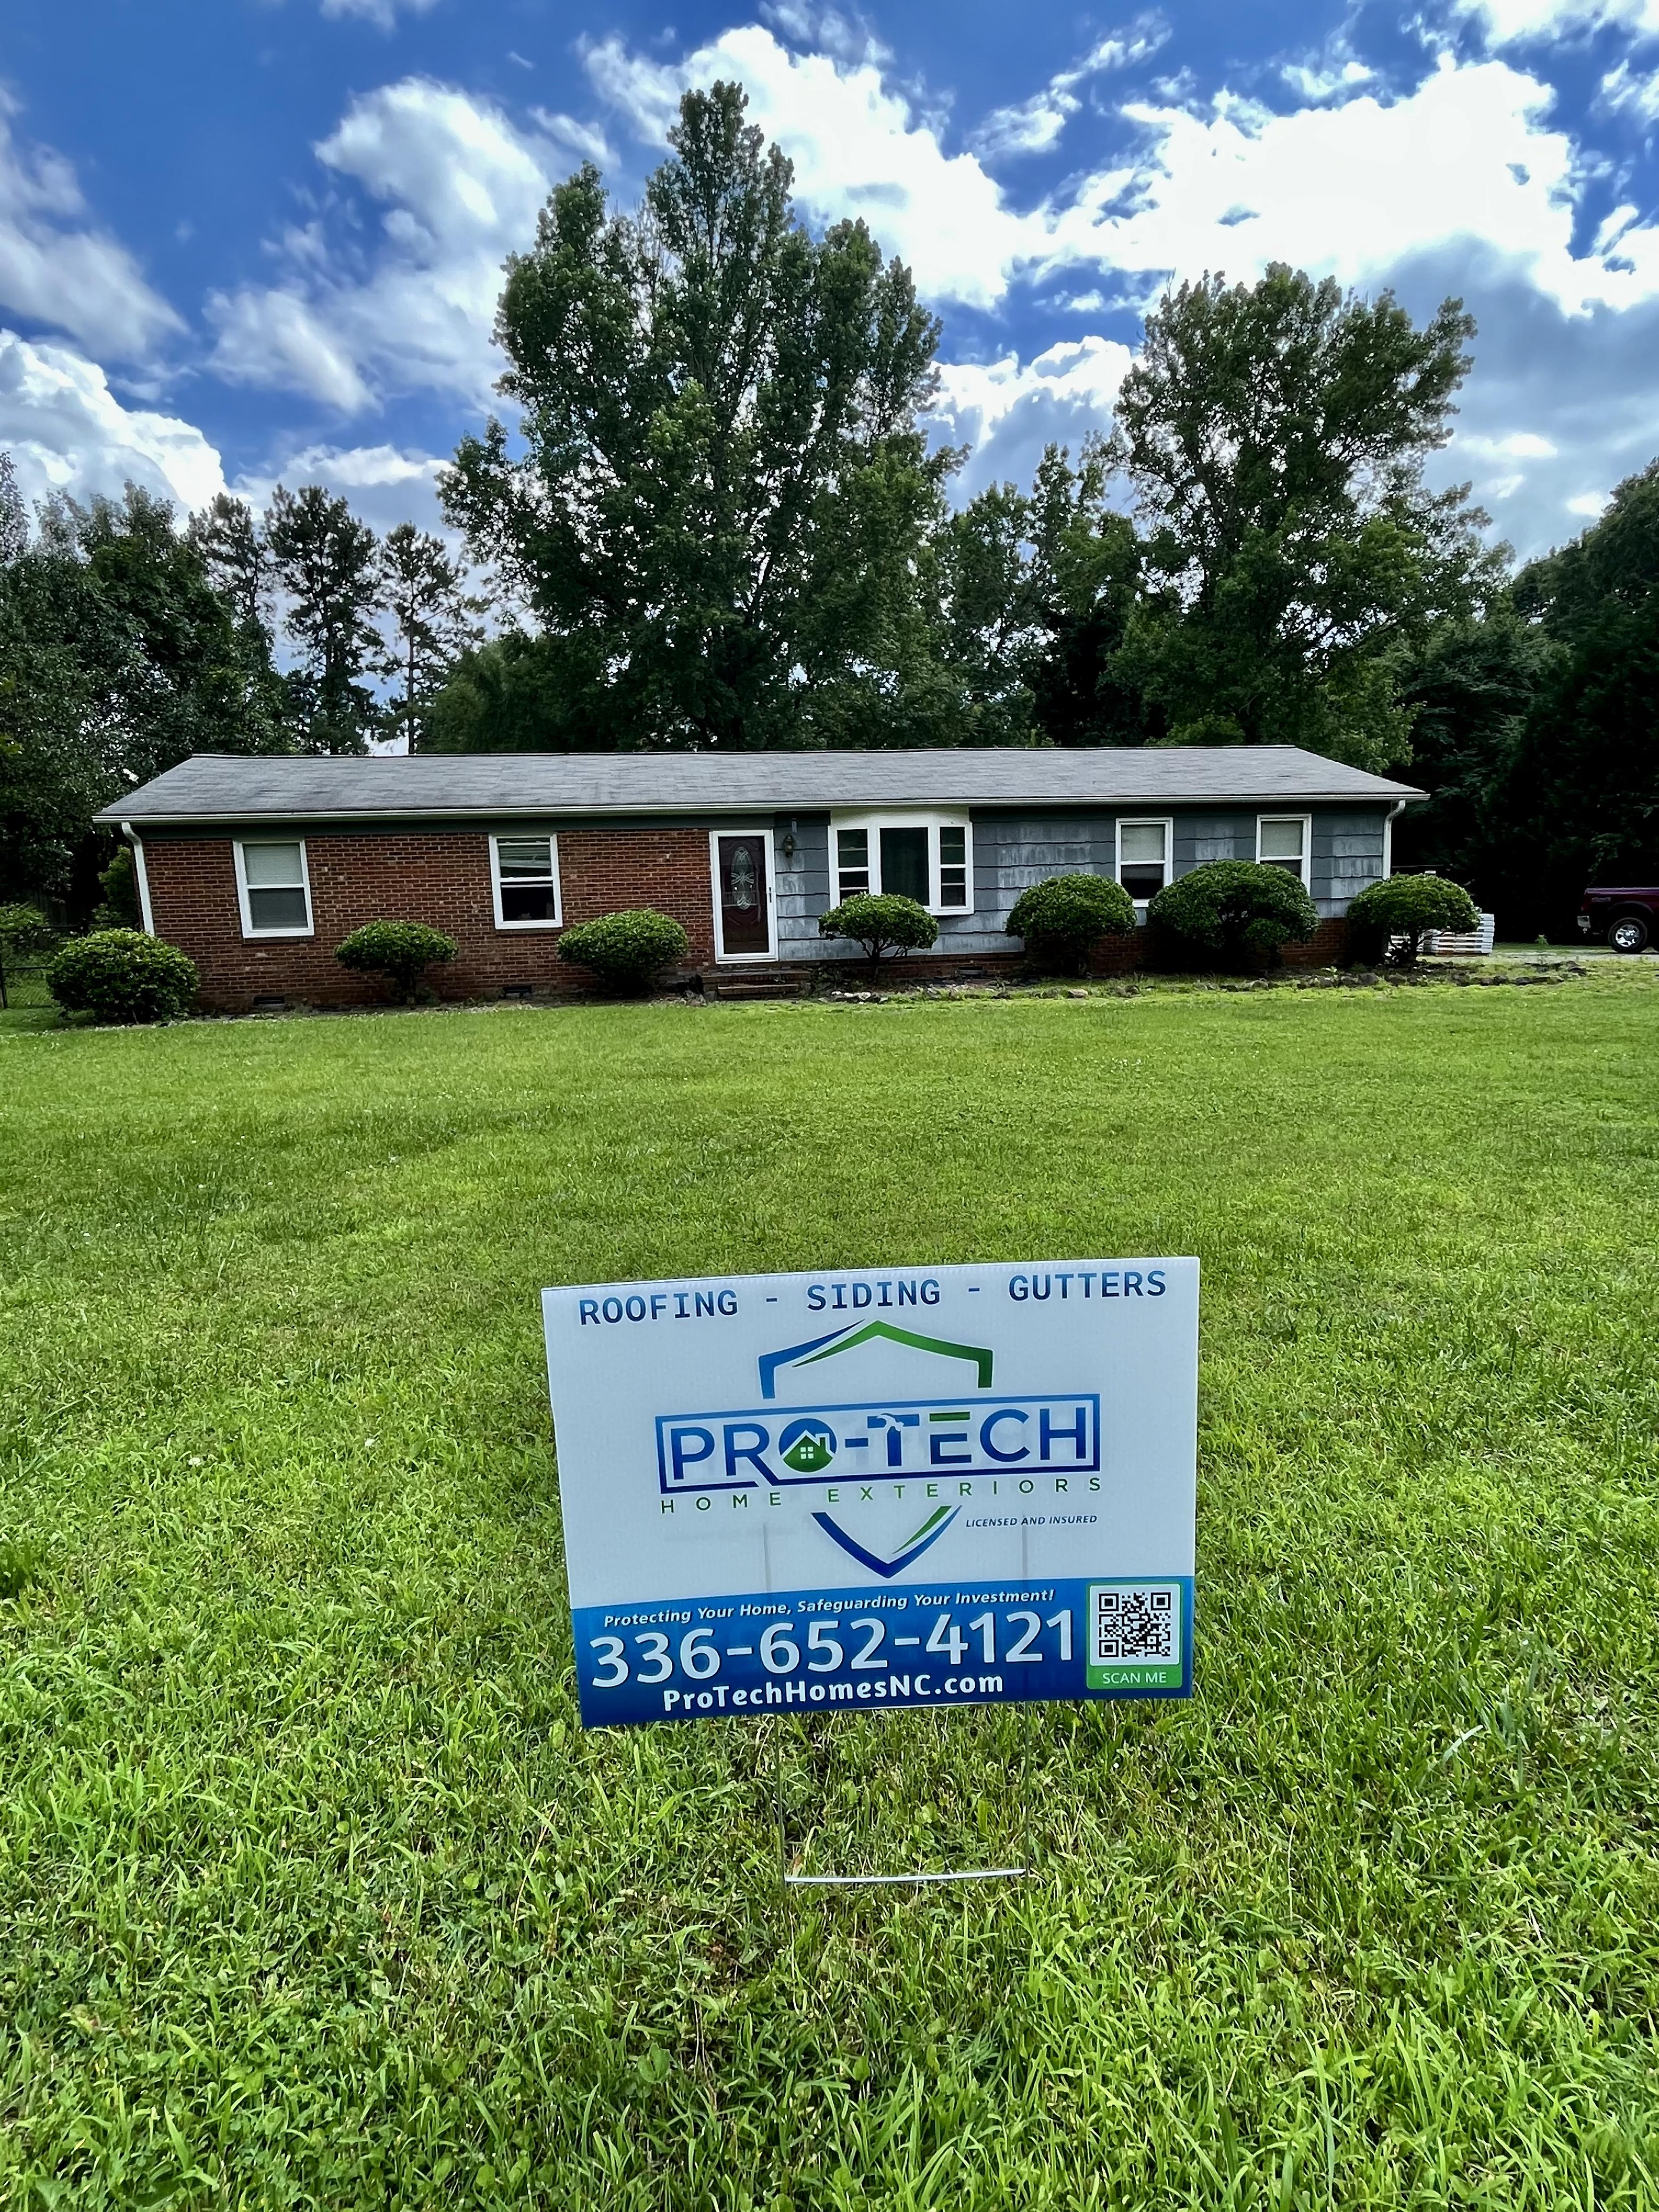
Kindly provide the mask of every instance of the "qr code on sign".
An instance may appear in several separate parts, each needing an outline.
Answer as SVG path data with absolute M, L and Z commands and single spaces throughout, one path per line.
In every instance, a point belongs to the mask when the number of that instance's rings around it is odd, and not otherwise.
M 1177 1658 L 1178 1590 L 1171 1585 L 1121 1585 L 1093 1589 L 1093 1658 L 1096 1664 L 1130 1661 L 1173 1661 Z

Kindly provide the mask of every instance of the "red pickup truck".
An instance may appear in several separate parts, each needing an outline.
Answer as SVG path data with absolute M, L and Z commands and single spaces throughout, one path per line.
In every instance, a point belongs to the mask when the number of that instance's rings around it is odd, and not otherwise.
M 1613 951 L 1628 954 L 1642 953 L 1659 935 L 1659 886 L 1592 886 L 1584 892 L 1577 919 L 1579 930 L 1584 937 L 1603 936 Z

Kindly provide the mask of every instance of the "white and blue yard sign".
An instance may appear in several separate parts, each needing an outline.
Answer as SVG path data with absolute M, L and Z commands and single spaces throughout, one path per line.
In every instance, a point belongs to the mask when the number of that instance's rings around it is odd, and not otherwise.
M 784 1711 L 1190 1694 L 1194 1538 L 1198 1261 L 1108 1260 L 687 1280 L 548 1289 L 544 1304 L 581 1711 L 588 1726 Z

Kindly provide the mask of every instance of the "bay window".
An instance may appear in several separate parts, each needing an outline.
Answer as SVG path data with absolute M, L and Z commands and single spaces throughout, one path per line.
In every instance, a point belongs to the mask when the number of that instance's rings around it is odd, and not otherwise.
M 832 823 L 832 902 L 867 892 L 905 896 L 937 915 L 965 914 L 972 910 L 971 826 L 965 817 L 908 816 L 849 817 Z

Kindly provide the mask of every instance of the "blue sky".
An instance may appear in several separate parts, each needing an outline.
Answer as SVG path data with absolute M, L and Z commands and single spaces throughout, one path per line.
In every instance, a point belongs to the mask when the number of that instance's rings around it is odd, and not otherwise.
M 548 186 L 591 155 L 621 201 L 632 203 L 686 84 L 738 77 L 757 119 L 794 159 L 802 211 L 815 225 L 856 212 L 910 265 L 944 325 L 939 434 L 975 447 L 963 484 L 1027 476 L 1045 441 L 1104 428 L 1146 306 L 1168 281 L 1215 268 L 1243 278 L 1281 258 L 1372 292 L 1389 285 L 1419 316 L 1455 291 L 1478 317 L 1477 364 L 1442 477 L 1471 478 L 1503 535 L 1528 553 L 1582 530 L 1616 482 L 1659 453 L 1659 0 L 1435 0 L 1412 18 L 1368 6 L 1194 4 L 1121 15 L 976 0 L 838 14 L 795 0 L 687 9 L 475 0 L 9 0 L 0 31 L 0 433 L 29 492 L 117 490 L 129 476 L 193 506 L 225 484 L 259 501 L 276 480 L 330 482 L 376 522 L 434 520 L 434 471 L 491 406 L 491 321 L 502 257 L 527 241 Z

